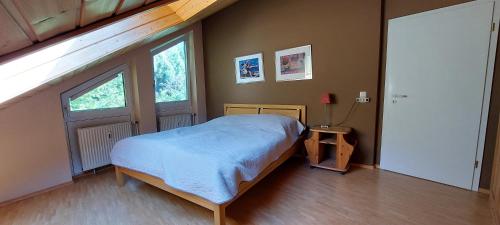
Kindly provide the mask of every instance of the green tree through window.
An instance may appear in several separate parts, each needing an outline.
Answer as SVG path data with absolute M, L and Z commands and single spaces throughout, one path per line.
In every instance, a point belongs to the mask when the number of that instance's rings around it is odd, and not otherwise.
M 75 99 L 70 99 L 70 111 L 78 111 L 100 109 L 118 108 L 126 106 L 125 94 L 123 78 L 123 73 L 119 73 L 116 77 L 85 93 L 79 96 Z
M 186 47 L 184 41 L 183 41 L 153 56 L 155 88 L 155 99 L 156 103 L 165 102 L 183 101 L 188 100 L 187 89 Z

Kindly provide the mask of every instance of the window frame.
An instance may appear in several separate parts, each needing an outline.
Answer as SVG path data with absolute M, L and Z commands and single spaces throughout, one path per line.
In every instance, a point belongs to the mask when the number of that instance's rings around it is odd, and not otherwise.
M 156 47 L 151 50 L 151 56 L 153 91 L 153 101 L 154 101 L 157 114 L 161 116 L 182 113 L 191 113 L 192 109 L 191 102 L 192 102 L 191 83 L 191 62 L 190 43 L 190 39 L 188 34 L 184 34 Z M 166 102 L 156 102 L 156 92 L 155 90 L 156 86 L 155 82 L 154 63 L 154 56 L 182 42 L 186 43 L 185 44 L 186 68 L 186 84 L 187 100 L 180 101 Z
M 124 64 L 114 68 L 97 76 L 74 87 L 61 94 L 61 100 L 63 108 L 63 113 L 66 121 L 76 121 L 100 118 L 122 116 L 130 115 L 132 102 L 130 84 L 130 73 L 128 65 Z M 125 105 L 124 107 L 108 108 L 74 111 L 70 111 L 70 99 L 75 99 L 84 94 L 117 77 L 119 73 L 122 73 L 124 85 Z

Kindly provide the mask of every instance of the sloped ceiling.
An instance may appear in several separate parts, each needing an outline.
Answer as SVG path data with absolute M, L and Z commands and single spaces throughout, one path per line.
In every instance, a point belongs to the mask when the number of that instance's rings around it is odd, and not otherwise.
M 10 60 L 0 64 L 0 110 L 11 104 L 30 96 L 91 65 L 99 62 L 145 43 L 166 35 L 180 28 L 203 18 L 237 1 L 238 0 L 178 0 L 170 3 L 158 6 L 91 31 L 72 37 Z M 4 31 L 0 32 L 0 39 L 7 43 L 0 44 L 5 49 L 14 50 L 29 43 L 25 39 L 21 43 L 18 38 L 26 34 L 20 26 L 14 21 L 6 22 L 6 26 L 2 26 L 1 30 L 9 28 L 9 38 L 1 39 Z M 58 5 L 60 12 L 73 15 L 73 9 L 75 2 L 69 1 Z M 40 28 L 40 32 L 34 32 L 35 37 L 47 37 L 58 32 Z M 30 15 L 30 21 L 37 25 L 36 21 L 49 21 L 43 16 L 34 13 Z M 118 1 L 121 7 L 137 4 L 137 1 Z M 5 9 L 0 7 L 0 19 L 11 16 Z M 88 4 L 96 2 L 100 0 L 84 0 L 79 3 Z M 62 23 L 58 23 L 68 27 L 51 30 L 63 30 L 75 27 Z M 61 17 L 70 18 L 65 15 L 58 15 Z M 77 21 L 72 16 L 74 25 Z M 47 13 L 52 11 L 47 8 Z M 115 13 L 120 10 L 115 9 Z M 82 17 L 78 17 L 82 21 Z
M 0 26 L 0 56 L 32 45 L 46 40 L 61 34 L 81 28 L 101 20 L 119 15 L 129 11 L 143 7 L 157 1 L 135 0 L 0 0 L 0 15 L 1 21 L 7 25 Z M 175 0 L 161 1 L 163 3 L 175 2 Z

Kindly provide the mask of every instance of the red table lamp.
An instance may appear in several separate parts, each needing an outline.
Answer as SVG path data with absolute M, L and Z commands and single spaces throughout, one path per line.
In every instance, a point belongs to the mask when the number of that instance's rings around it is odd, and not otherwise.
M 332 94 L 328 93 L 323 93 L 321 96 L 321 103 L 324 104 L 324 115 L 325 117 L 323 123 L 321 124 L 321 128 L 329 128 L 330 126 L 330 116 L 329 109 L 328 105 L 333 104 L 333 99 L 334 101 Z

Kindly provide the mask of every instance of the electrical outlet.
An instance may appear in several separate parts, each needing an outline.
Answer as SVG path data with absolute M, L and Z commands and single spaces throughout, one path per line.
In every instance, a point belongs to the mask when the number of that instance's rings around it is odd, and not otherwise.
M 356 98 L 356 102 L 361 103 L 368 103 L 370 100 L 369 96 L 368 98 L 367 96 L 367 92 L 365 91 L 361 91 L 359 95 L 360 96 Z

